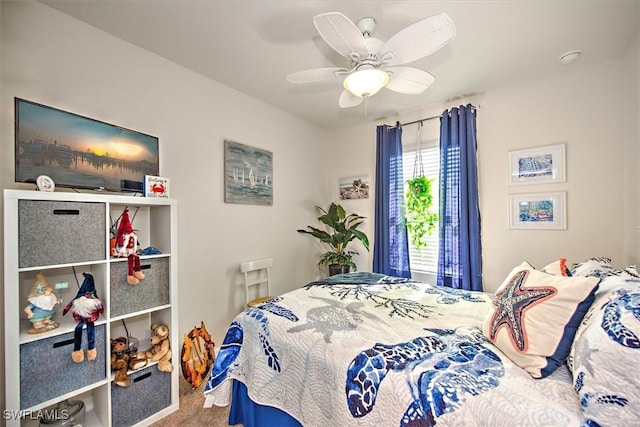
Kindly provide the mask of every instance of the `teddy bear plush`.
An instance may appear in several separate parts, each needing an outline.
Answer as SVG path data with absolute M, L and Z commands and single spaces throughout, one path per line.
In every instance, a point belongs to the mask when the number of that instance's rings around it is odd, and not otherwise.
M 151 327 L 152 334 L 151 332 L 150 342 L 151 346 L 146 352 L 146 358 L 151 362 L 158 362 L 157 367 L 159 371 L 166 372 L 172 372 L 173 368 L 171 361 L 172 356 L 169 338 L 169 329 L 167 325 L 154 323 Z
M 140 369 L 146 366 L 148 362 L 145 352 L 139 351 L 141 352 L 133 352 L 129 354 L 129 369 L 134 370 Z
M 124 387 L 130 386 L 131 382 L 130 378 L 126 371 L 129 369 L 129 356 L 127 352 L 127 343 L 121 340 L 112 340 L 111 345 L 111 368 L 115 373 L 114 383 L 119 386 Z

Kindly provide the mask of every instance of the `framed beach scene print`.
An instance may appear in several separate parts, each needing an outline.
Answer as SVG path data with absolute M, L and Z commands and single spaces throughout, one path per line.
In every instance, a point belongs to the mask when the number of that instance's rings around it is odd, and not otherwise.
M 260 205 L 273 205 L 273 152 L 231 141 L 224 140 L 224 163 L 225 203 L 232 203 Z
M 36 183 L 39 176 L 46 175 L 58 187 L 119 192 L 143 192 L 144 175 L 159 175 L 159 138 L 143 133 L 34 102 L 14 97 L 15 113 L 15 181 L 21 183 Z
M 549 183 L 564 182 L 566 180 L 565 173 L 565 144 L 552 145 L 528 149 L 512 151 L 509 152 L 509 183 L 512 185 Z
M 566 229 L 566 192 L 551 192 L 549 193 L 532 193 L 510 194 L 510 229 Z

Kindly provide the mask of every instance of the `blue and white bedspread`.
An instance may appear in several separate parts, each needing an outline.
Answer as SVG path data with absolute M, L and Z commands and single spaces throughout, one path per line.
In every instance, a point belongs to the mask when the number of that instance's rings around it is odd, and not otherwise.
M 513 363 L 485 339 L 479 327 L 491 304 L 491 295 L 483 293 L 459 291 L 370 273 L 334 276 L 326 281 L 315 282 L 241 313 L 230 325 L 205 390 L 208 403 L 223 406 L 230 404 L 233 378 L 247 385 L 249 396 L 256 403 L 281 409 L 306 426 L 541 426 L 579 426 L 582 418 L 581 408 L 567 369 L 563 367 L 546 379 L 535 379 Z

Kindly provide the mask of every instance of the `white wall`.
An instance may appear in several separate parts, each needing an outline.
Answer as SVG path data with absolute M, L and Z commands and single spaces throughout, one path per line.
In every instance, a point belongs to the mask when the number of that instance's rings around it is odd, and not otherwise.
M 541 267 L 562 256 L 570 262 L 578 262 L 592 256 L 610 256 L 617 266 L 624 262 L 622 239 L 623 231 L 623 116 L 624 106 L 621 102 L 623 89 L 621 78 L 624 69 L 620 60 L 585 69 L 566 68 L 562 74 L 516 86 L 498 88 L 485 94 L 482 109 L 480 161 L 482 193 L 484 275 L 486 288 L 494 291 L 512 267 L 524 260 Z M 507 185 L 507 151 L 556 143 L 566 143 L 566 167 L 567 181 L 563 183 L 512 188 Z M 567 191 L 567 230 L 536 231 L 507 229 L 508 192 Z
M 227 326 L 244 305 L 243 286 L 237 270 L 240 262 L 254 258 L 275 257 L 273 293 L 284 293 L 316 277 L 317 252 L 312 241 L 297 233 L 296 229 L 315 223 L 316 213 L 312 206 L 327 203 L 329 185 L 314 185 L 323 181 L 322 164 L 329 132 L 127 43 L 39 3 L 2 1 L 0 5 L 1 16 L 0 50 L 1 54 L 0 107 L 0 183 L 2 188 L 33 189 L 32 185 L 14 184 L 13 98 L 19 97 L 157 136 L 160 141 L 160 174 L 171 179 L 171 197 L 178 199 L 179 322 L 182 334 L 204 320 L 217 345 L 221 344 Z M 274 160 L 274 206 L 255 206 L 223 203 L 223 139 L 228 139 L 272 151 Z M 4 366 L 3 350 L 0 365 Z M 0 342 L 4 343 L 2 327 Z
M 624 138 L 625 142 L 623 154 L 624 158 L 624 183 L 623 187 L 624 201 L 624 241 L 625 263 L 640 264 L 640 171 L 638 165 L 640 161 L 640 32 L 624 59 L 625 74 L 623 82 L 624 88 L 624 97 L 623 102 L 626 107 L 624 117 Z
M 586 68 L 566 67 L 557 75 L 536 80 L 491 88 L 473 98 L 460 100 L 449 105 L 433 106 L 386 120 L 388 125 L 439 115 L 445 109 L 470 102 L 480 107 L 477 116 L 478 150 L 482 228 L 484 289 L 493 292 L 513 267 L 526 260 L 539 268 L 561 257 L 566 257 L 569 263 L 578 262 L 592 256 L 609 256 L 618 267 L 640 260 L 640 249 L 636 241 L 625 243 L 625 236 L 639 234 L 634 228 L 638 226 L 638 133 L 637 44 L 630 52 L 631 59 L 621 59 Z M 566 144 L 567 182 L 550 185 L 508 186 L 508 151 L 558 143 Z M 509 230 L 508 225 L 509 193 L 542 191 L 567 191 L 567 230 Z M 355 164 L 337 161 L 332 162 L 332 172 L 335 177 L 346 175 L 353 171 L 375 173 L 375 131 L 367 127 L 358 127 L 339 134 L 334 145 L 355 160 Z M 437 137 L 438 119 L 427 122 L 423 134 L 424 138 Z M 373 217 L 373 202 L 356 201 L 362 215 Z M 406 126 L 402 137 L 414 138 L 415 126 Z M 631 160 L 624 161 L 626 152 L 632 153 Z M 371 257 L 362 262 L 370 269 Z M 361 159 L 372 159 L 370 165 Z M 627 212 L 635 208 L 633 216 Z
M 356 240 L 351 248 L 360 254 L 353 257 L 359 271 L 371 271 L 372 265 L 374 217 L 375 173 L 375 160 L 376 128 L 373 124 L 368 126 L 356 126 L 341 130 L 336 133 L 336 137 L 333 141 L 330 160 L 327 166 L 328 176 L 327 181 L 330 187 L 332 200 L 342 205 L 348 213 L 355 213 L 367 218 L 360 229 L 366 233 L 370 241 L 370 248 L 369 252 Z M 368 199 L 339 200 L 339 179 L 343 177 L 359 176 L 368 174 L 370 186 Z

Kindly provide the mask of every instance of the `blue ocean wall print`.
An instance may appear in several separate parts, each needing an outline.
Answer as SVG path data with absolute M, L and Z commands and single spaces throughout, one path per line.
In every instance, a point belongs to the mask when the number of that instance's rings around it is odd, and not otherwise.
M 529 156 L 520 158 L 518 164 L 518 177 L 521 178 L 537 177 L 542 176 L 553 176 L 553 156 L 550 154 L 541 154 L 543 155 Z
M 225 203 L 232 203 L 262 205 L 273 205 L 273 153 L 265 150 L 231 141 L 225 139 L 224 143 Z
M 539 200 L 535 201 L 524 201 L 519 204 L 519 220 L 522 222 L 553 222 L 554 220 L 553 200 Z
M 553 145 L 519 150 L 509 151 L 509 182 L 511 185 L 552 183 L 563 182 L 566 180 L 565 168 L 566 164 L 565 156 L 566 152 L 566 143 Z

